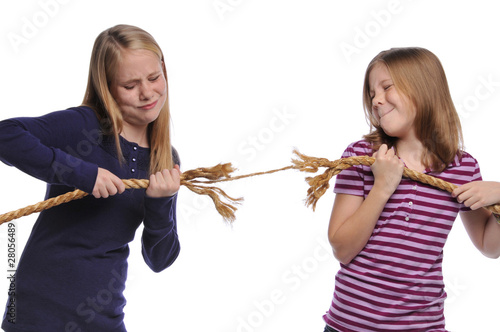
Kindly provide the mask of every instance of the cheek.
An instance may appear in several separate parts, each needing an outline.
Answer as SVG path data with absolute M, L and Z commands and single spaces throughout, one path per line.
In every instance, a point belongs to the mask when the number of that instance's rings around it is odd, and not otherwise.
M 166 81 L 164 78 L 158 82 L 157 89 L 160 95 L 165 95 L 167 91 L 167 86 Z
M 415 108 L 412 102 L 405 96 L 401 94 L 400 94 L 394 89 L 390 94 L 388 98 L 394 105 L 398 105 L 399 107 L 404 109 L 408 112 L 414 112 Z
M 395 89 L 392 89 L 386 93 L 386 99 L 390 104 L 395 105 L 399 105 L 402 103 L 402 99 L 400 98 L 399 94 L 395 92 Z
M 112 86 L 111 85 L 110 90 L 111 95 L 116 102 L 117 104 L 121 104 L 122 99 L 123 99 L 121 91 L 116 88 Z
M 131 93 L 124 91 L 120 92 L 122 93 L 117 94 L 117 98 L 115 98 L 116 102 L 120 105 L 124 106 L 132 104 L 132 102 L 134 99 L 134 98 Z
M 371 119 L 375 120 L 375 122 L 379 124 L 380 122 L 380 118 L 378 114 L 378 111 L 376 110 L 372 107 L 370 114 Z

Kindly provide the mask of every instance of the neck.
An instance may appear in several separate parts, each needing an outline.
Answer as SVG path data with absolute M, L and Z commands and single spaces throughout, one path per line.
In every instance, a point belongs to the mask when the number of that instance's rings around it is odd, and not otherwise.
M 137 143 L 139 146 L 147 148 L 149 147 L 148 132 L 148 126 L 140 127 L 128 126 L 124 124 L 121 132 L 120 135 L 128 141 L 131 142 Z
M 404 140 L 399 139 L 396 144 L 396 150 L 398 155 L 405 163 L 408 168 L 421 172 L 425 171 L 425 167 L 422 162 L 422 158 L 424 154 L 424 147 L 422 143 L 418 139 Z

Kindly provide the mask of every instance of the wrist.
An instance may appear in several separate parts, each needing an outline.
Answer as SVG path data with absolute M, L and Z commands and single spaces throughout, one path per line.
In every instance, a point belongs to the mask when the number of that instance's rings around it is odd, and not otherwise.
M 372 193 L 378 197 L 384 199 L 382 200 L 388 201 L 393 194 L 395 190 L 391 190 L 388 186 L 377 185 L 377 183 L 374 183 L 374 185 L 370 191 L 370 193 Z

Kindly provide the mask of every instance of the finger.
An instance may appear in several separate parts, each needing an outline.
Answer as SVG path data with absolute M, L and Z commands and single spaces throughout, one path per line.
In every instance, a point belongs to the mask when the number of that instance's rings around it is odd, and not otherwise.
M 168 170 L 163 170 L 161 171 L 156 173 L 155 175 L 156 183 L 159 187 L 163 187 L 167 185 L 170 177 Z
M 149 186 L 153 186 L 152 187 L 156 186 L 157 182 L 156 176 L 156 172 L 155 174 L 151 174 L 150 177 L 150 181 Z
M 476 210 L 484 206 L 485 205 L 480 203 L 482 202 L 477 202 L 473 204 L 470 207 L 471 210 Z
M 378 152 L 379 150 L 379 155 L 383 156 L 386 155 L 388 148 L 386 144 L 382 144 L 379 149 Z
M 109 196 L 108 189 L 104 186 L 105 187 L 101 188 L 99 192 L 100 192 L 100 198 L 108 198 Z
M 118 190 L 115 184 L 112 181 L 107 183 L 106 188 L 108 196 L 112 196 L 116 194 L 117 194 Z
M 180 177 L 182 173 L 181 169 L 180 171 L 180 167 L 179 165 L 175 165 L 173 169 L 174 171 L 175 169 L 175 173 L 174 174 L 178 175 Z
M 453 198 L 458 198 L 458 197 L 463 191 L 462 187 L 458 187 L 454 189 L 451 194 Z
M 123 193 L 126 189 L 125 185 L 122 180 L 118 177 L 115 176 L 112 180 L 113 184 L 115 187 L 118 193 Z
M 166 174 L 165 178 L 166 182 L 166 187 L 170 190 L 174 192 L 178 191 L 178 190 L 180 186 L 180 172 L 178 168 L 175 168 L 171 170 L 166 170 Z
M 180 186 L 180 171 L 178 166 L 170 170 L 165 170 L 166 174 L 165 178 L 167 182 L 166 183 L 167 188 L 174 193 L 178 191 Z
M 95 187 L 92 193 L 92 195 L 96 198 L 101 198 L 101 194 L 100 193 L 99 188 Z
M 395 156 L 395 152 L 394 148 L 390 148 L 389 150 L 388 148 L 386 155 L 389 157 L 395 157 L 396 155 Z
M 166 169 L 164 169 L 161 173 L 162 177 L 164 182 L 168 183 L 168 182 L 172 181 L 172 175 L 170 170 Z
M 465 206 L 471 208 L 472 210 L 476 210 L 472 207 L 475 205 L 478 205 L 479 203 L 477 199 L 474 199 L 474 197 L 470 197 L 470 198 L 464 200 L 463 203 Z
M 106 197 L 115 195 L 118 193 L 123 193 L 125 190 L 125 186 L 122 180 L 116 176 L 112 174 L 111 174 L 109 178 L 106 180 L 105 187 L 106 193 Z
M 175 165 L 175 166 L 171 173 L 172 175 L 172 177 L 176 183 L 179 182 L 180 184 L 180 178 L 182 173 L 180 169 L 179 165 Z
M 456 188 L 452 191 L 452 197 L 457 197 L 459 196 L 468 190 L 468 184 L 465 184 Z
M 463 192 L 457 196 L 457 202 L 460 203 L 466 204 L 467 201 L 469 201 L 469 205 L 465 205 L 468 206 L 474 204 L 471 201 L 472 194 L 471 196 L 468 191 L 465 191 Z

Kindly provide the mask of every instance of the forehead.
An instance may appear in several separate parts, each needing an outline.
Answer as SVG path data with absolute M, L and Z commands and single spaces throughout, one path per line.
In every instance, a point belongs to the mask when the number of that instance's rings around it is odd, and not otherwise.
M 369 86 L 372 88 L 377 85 L 392 80 L 392 78 L 386 65 L 382 63 L 378 62 L 372 68 L 369 74 Z
M 161 70 L 161 63 L 157 55 L 151 51 L 145 50 L 129 50 L 127 49 L 122 51 L 117 66 L 115 74 L 116 79 L 120 80 L 137 79 L 151 74 L 160 70 Z

